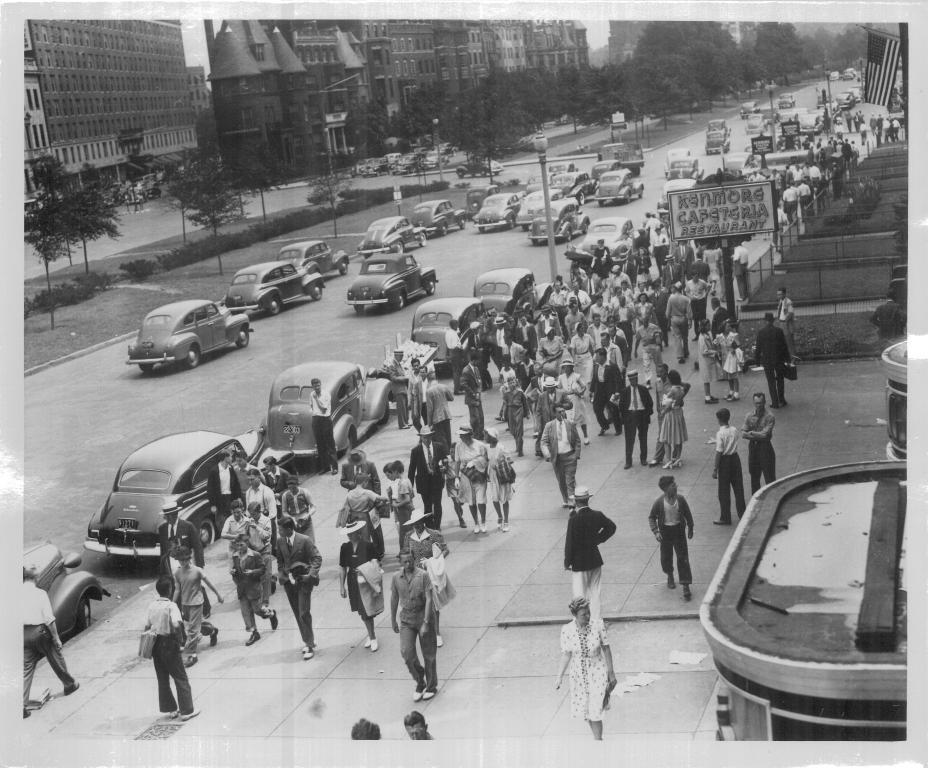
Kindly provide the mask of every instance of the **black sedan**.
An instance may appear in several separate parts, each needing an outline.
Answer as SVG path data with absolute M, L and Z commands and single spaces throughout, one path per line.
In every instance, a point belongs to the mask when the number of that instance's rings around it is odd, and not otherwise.
M 455 208 L 451 201 L 446 199 L 435 200 L 424 201 L 415 206 L 409 218 L 413 226 L 424 230 L 427 237 L 438 236 L 443 236 L 452 228 L 465 229 L 466 215 L 464 209 Z

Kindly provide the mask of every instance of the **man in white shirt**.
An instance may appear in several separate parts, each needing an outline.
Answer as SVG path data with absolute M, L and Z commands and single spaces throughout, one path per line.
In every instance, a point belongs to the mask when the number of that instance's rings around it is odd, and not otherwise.
M 246 531 L 250 547 L 261 556 L 265 566 L 265 572 L 262 577 L 262 608 L 266 614 L 269 610 L 269 602 L 271 594 L 271 583 L 273 579 L 273 573 L 276 513 L 274 519 L 263 513 L 260 502 L 255 501 L 246 505 L 248 513 Z
M 558 401 L 555 405 L 555 419 L 545 425 L 540 442 L 540 447 L 545 459 L 552 464 L 565 508 L 573 507 L 577 465 L 581 452 L 581 444 L 578 430 L 572 421 L 567 420 L 565 403 Z
M 310 401 L 312 410 L 312 426 L 319 464 L 319 472 L 323 473 L 327 469 L 334 475 L 339 473 L 336 447 L 334 441 L 330 394 L 322 389 L 321 381 L 317 378 L 312 378 L 311 383 L 313 390 Z
M 35 567 L 23 567 L 23 584 L 19 602 L 23 618 L 24 643 L 23 692 L 23 717 L 29 717 L 30 713 L 27 707 L 36 665 L 43 658 L 48 659 L 49 665 L 64 685 L 64 694 L 69 695 L 78 689 L 79 685 L 70 674 L 61 651 L 62 643 L 57 632 L 56 621 L 48 595 L 38 587 L 36 581 L 37 573 Z
M 743 301 L 747 299 L 747 276 L 749 252 L 744 242 L 735 247 L 732 255 L 733 271 L 736 278 L 739 300 Z
M 451 319 L 449 323 L 449 327 L 444 334 L 444 341 L 451 367 L 453 384 L 453 393 L 457 395 L 463 394 L 460 384 L 461 374 L 466 363 L 465 352 L 458 331 L 458 319 Z
M 716 412 L 719 428 L 715 440 L 716 447 L 714 467 L 712 477 L 718 480 L 718 496 L 720 504 L 720 519 L 712 522 L 716 525 L 731 525 L 731 492 L 734 491 L 736 510 L 740 520 L 745 510 L 745 502 L 742 467 L 737 450 L 740 437 L 740 430 L 729 425 L 730 411 L 726 408 L 721 408 Z
M 262 476 L 260 470 L 254 469 L 249 471 L 249 486 L 246 490 L 245 495 L 245 500 L 246 508 L 250 508 L 252 503 L 257 503 L 262 514 L 269 516 L 276 516 L 277 512 L 277 507 L 274 492 L 266 485 L 262 481 Z
M 785 286 L 781 286 L 777 291 L 778 306 L 777 311 L 777 319 L 778 323 L 782 328 L 786 337 L 789 353 L 791 357 L 795 356 L 794 327 L 794 310 L 792 301 L 787 296 L 787 290 Z

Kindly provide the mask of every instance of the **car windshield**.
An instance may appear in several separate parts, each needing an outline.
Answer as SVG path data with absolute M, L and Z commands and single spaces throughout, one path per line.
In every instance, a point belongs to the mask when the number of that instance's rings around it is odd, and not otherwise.
M 394 272 L 393 266 L 393 262 L 379 261 L 368 261 L 362 264 L 360 274 L 388 274 Z
M 598 234 L 601 233 L 611 233 L 620 231 L 618 225 L 611 223 L 600 223 L 592 225 L 589 229 L 589 232 Z
M 709 121 L 707 130 L 711 132 L 714 131 L 723 131 L 725 126 L 723 121 L 714 121 Z
M 443 312 L 425 312 L 417 319 L 417 325 L 422 326 L 436 326 L 447 327 L 452 317 L 451 313 Z
M 571 185 L 575 182 L 576 176 L 570 173 L 565 173 L 556 175 L 552 179 L 552 184 L 557 185 Z
M 511 286 L 504 282 L 487 282 L 480 285 L 477 291 L 479 295 L 490 295 L 494 294 L 499 295 L 510 295 L 511 291 Z
M 154 491 L 165 491 L 169 489 L 172 477 L 171 473 L 163 470 L 141 469 L 132 469 L 124 472 L 120 478 L 119 487 L 122 490 L 130 489 Z
M 670 163 L 671 169 L 687 169 L 691 168 L 695 164 L 689 160 L 676 160 Z M 710 139 L 714 138 L 713 136 L 709 136 Z
M 600 178 L 600 183 L 603 184 L 613 182 L 620 182 L 625 179 L 627 174 L 620 171 L 604 173 Z
M 146 318 L 144 322 L 145 327 L 151 328 L 162 327 L 169 327 L 172 323 L 172 317 L 166 314 L 164 315 L 153 315 Z
M 501 197 L 494 196 L 486 198 L 483 202 L 483 208 L 501 208 L 506 206 L 508 201 L 508 197 Z
M 254 273 L 243 273 L 235 276 L 232 282 L 232 285 L 236 285 L 249 284 L 256 282 L 258 276 Z

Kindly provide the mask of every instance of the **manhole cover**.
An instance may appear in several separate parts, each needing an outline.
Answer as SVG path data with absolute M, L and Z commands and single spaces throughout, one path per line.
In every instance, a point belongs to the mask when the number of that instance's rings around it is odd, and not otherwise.
M 169 738 L 178 730 L 183 727 L 183 723 L 155 723 L 149 727 L 137 736 L 135 740 L 163 740 Z

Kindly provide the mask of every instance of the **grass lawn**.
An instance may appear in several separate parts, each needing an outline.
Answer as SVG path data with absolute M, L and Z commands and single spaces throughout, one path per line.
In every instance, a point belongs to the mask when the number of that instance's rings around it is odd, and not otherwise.
M 869 323 L 870 313 L 860 313 L 797 317 L 794 336 L 796 347 L 796 354 L 800 359 L 806 360 L 825 355 L 846 355 L 851 356 L 866 355 L 879 356 L 886 345 L 877 337 L 877 328 Z M 739 328 L 746 357 L 752 359 L 756 333 L 764 324 L 763 320 L 742 321 Z

